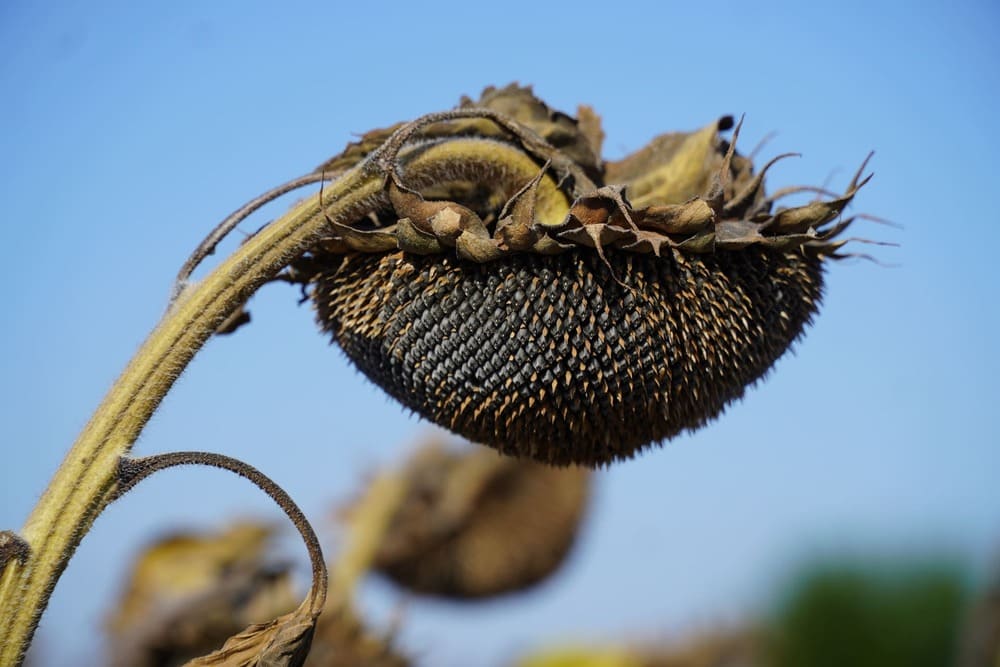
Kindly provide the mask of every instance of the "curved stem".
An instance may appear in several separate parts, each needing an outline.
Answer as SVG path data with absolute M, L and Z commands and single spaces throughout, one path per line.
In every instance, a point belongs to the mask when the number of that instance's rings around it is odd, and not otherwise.
M 168 468 L 186 465 L 204 465 L 227 470 L 245 478 L 269 495 L 286 514 L 298 530 L 308 550 L 312 571 L 312 583 L 309 596 L 311 614 L 317 615 L 325 603 L 328 584 L 328 574 L 319 541 L 312 527 L 301 510 L 285 490 L 257 469 L 237 459 L 215 453 L 192 451 L 166 453 L 138 458 L 120 457 L 118 465 L 118 482 L 112 499 L 117 500 L 144 479 L 154 473 Z
M 340 175 L 332 173 L 312 173 L 293 179 L 266 192 L 251 200 L 229 215 L 221 222 L 204 238 L 182 266 L 175 280 L 169 303 L 173 304 L 181 294 L 193 272 L 206 257 L 213 254 L 218 245 L 237 225 L 266 204 L 292 191 L 313 183 L 331 180 Z
M 446 121 L 468 119 L 488 119 L 514 136 L 526 152 L 544 161 L 550 161 L 560 176 L 560 183 L 567 179 L 572 179 L 572 190 L 575 196 L 582 196 L 597 188 L 580 166 L 562 152 L 554 147 L 529 127 L 504 114 L 488 108 L 465 108 L 427 114 L 400 127 L 377 149 L 368 156 L 364 165 L 373 164 L 390 176 L 398 186 L 402 186 L 398 173 L 397 156 L 402 148 L 418 131 L 431 124 Z
M 98 515 L 116 494 L 118 460 L 128 454 L 134 442 L 179 375 L 221 323 L 249 299 L 256 290 L 328 234 L 332 222 L 348 224 L 389 203 L 384 191 L 385 174 L 367 160 L 332 183 L 321 196 L 308 197 L 242 244 L 214 270 L 175 301 L 110 390 L 74 444 L 18 535 L 27 546 L 17 553 L 28 553 L 24 559 L 6 558 L 0 562 L 0 654 L 0 666 L 19 665 L 59 576 Z M 404 160 L 407 170 L 447 173 L 449 163 L 463 157 L 448 151 L 427 151 Z M 523 152 L 512 155 L 497 151 L 477 156 L 484 163 L 507 167 Z
M 353 170 L 326 189 L 324 200 L 332 202 L 323 213 L 318 196 L 310 197 L 246 242 L 170 309 L 117 380 L 72 447 L 19 534 L 31 550 L 24 562 L 9 559 L 0 578 L 0 665 L 19 665 L 52 591 L 77 546 L 110 499 L 115 485 L 118 459 L 126 454 L 178 376 L 223 320 L 250 297 L 253 292 L 319 239 L 328 225 L 326 217 L 347 222 L 361 215 L 382 190 L 381 176 Z

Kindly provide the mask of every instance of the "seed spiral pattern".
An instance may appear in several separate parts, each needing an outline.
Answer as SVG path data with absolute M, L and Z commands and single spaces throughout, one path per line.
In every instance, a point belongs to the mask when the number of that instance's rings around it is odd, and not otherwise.
M 593 252 L 581 249 L 554 256 L 523 254 L 498 263 L 479 264 L 448 256 L 350 254 L 314 284 L 313 295 L 320 323 L 366 376 L 410 409 L 444 427 L 504 452 L 559 464 L 599 464 L 632 456 L 646 445 L 704 425 L 760 378 L 795 340 L 816 311 L 822 287 L 821 259 L 762 248 L 688 256 L 677 253 L 663 257 L 610 251 L 606 263 Z

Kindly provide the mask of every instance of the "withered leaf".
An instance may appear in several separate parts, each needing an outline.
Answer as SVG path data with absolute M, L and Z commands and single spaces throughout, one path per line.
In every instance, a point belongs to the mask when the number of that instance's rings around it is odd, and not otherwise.
M 653 229 L 670 234 L 692 234 L 702 231 L 710 226 L 715 220 L 716 214 L 704 199 L 697 198 L 681 204 L 652 206 L 639 212 L 640 218 L 639 227 Z
M 540 255 L 555 255 L 560 254 L 574 247 L 574 244 L 561 242 L 547 235 L 543 235 L 531 246 L 531 251 Z
M 334 222 L 331 226 L 343 242 L 351 250 L 365 252 L 383 252 L 397 249 L 397 242 L 395 230 L 391 228 L 384 229 L 366 230 Z
M 317 614 L 310 609 L 312 599 L 307 599 L 297 610 L 266 623 L 253 625 L 228 640 L 220 650 L 186 663 L 187 667 L 301 667 L 308 655 L 316 624 Z
M 679 243 L 676 248 L 696 254 L 708 253 L 713 251 L 715 247 L 715 232 L 711 231 L 696 235 Z
M 842 212 L 853 199 L 858 190 L 870 180 L 870 175 L 859 183 L 853 183 L 841 197 L 826 201 L 815 201 L 800 207 L 784 209 L 778 212 L 767 226 L 768 233 L 788 234 L 803 233 L 810 229 L 813 229 L 830 221 Z
M 617 243 L 616 246 L 629 251 L 644 254 L 651 253 L 658 257 L 661 256 L 664 247 L 671 247 L 673 244 L 669 237 L 659 232 L 646 230 L 642 230 L 632 233 L 631 237 L 624 238 Z
M 579 227 L 572 228 L 559 232 L 558 236 L 584 246 L 599 249 L 606 247 L 618 240 L 630 236 L 630 230 L 605 224 L 586 224 Z
M 399 218 L 396 227 L 396 236 L 398 247 L 402 250 L 416 254 L 424 255 L 437 254 L 443 252 L 443 246 L 432 233 L 427 232 L 417 227 L 410 218 Z

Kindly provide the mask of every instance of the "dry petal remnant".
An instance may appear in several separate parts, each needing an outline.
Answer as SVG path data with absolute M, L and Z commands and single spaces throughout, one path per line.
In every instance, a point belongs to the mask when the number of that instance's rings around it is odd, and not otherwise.
M 549 109 L 525 88 L 488 89 L 480 100 L 394 128 L 371 132 L 322 169 L 379 169 L 385 173 L 385 189 L 366 216 L 354 221 L 331 221 L 331 236 L 294 269 L 299 280 L 309 281 L 320 324 L 369 378 L 416 413 L 473 441 L 546 462 L 600 464 L 631 456 L 643 447 L 705 424 L 759 379 L 801 334 L 818 309 L 824 260 L 841 257 L 839 236 L 853 220 L 840 215 L 863 183 L 860 170 L 842 196 L 776 211 L 763 189 L 764 169 L 759 172 L 734 147 L 719 134 L 733 125 L 730 117 L 695 132 L 663 135 L 642 150 L 616 163 L 598 159 L 602 135 L 592 112 L 582 108 L 580 121 Z

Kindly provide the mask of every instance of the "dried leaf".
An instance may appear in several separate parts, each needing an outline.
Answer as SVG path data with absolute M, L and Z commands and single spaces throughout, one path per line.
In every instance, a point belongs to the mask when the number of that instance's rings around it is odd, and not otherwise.
M 586 224 L 559 232 L 558 237 L 562 239 L 569 240 L 580 245 L 601 250 L 623 238 L 628 238 L 631 233 L 630 230 L 605 224 L 596 223 L 594 224 Z
M 715 221 L 716 215 L 712 208 L 702 198 L 697 198 L 681 204 L 654 206 L 640 211 L 637 224 L 643 228 L 656 230 L 670 234 L 695 234 L 708 228 Z
M 730 250 L 739 249 L 751 244 L 763 241 L 764 237 L 760 234 L 758 225 L 747 221 L 722 221 L 715 226 L 715 242 L 718 248 Z
M 459 257 L 468 260 L 481 264 L 499 259 L 506 253 L 500 249 L 497 241 L 487 236 L 483 236 L 471 231 L 463 231 L 456 241 L 456 250 Z
M 334 222 L 331 226 L 340 239 L 350 250 L 364 252 L 380 252 L 393 251 L 397 249 L 397 238 L 394 228 L 366 230 Z
M 253 625 L 228 640 L 221 649 L 209 655 L 195 659 L 185 664 L 189 667 L 299 667 L 303 665 L 308 654 L 315 629 L 317 614 L 310 610 L 311 600 L 307 599 L 299 608 L 292 612 L 266 623 Z
M 632 252 L 643 254 L 651 253 L 659 257 L 665 248 L 675 245 L 670 238 L 659 232 L 645 230 L 641 230 L 637 232 L 632 232 L 630 236 L 622 239 L 617 242 L 616 247 Z

